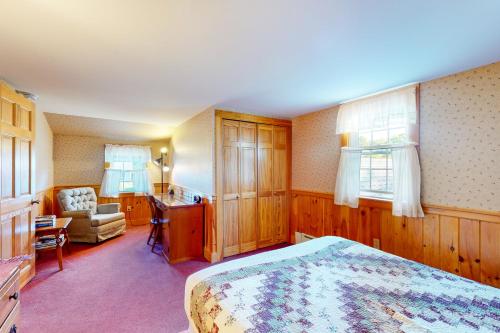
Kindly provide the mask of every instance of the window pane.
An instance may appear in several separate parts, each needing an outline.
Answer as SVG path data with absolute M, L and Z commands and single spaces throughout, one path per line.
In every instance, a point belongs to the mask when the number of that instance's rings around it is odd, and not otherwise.
M 406 142 L 406 129 L 404 128 L 397 128 L 395 129 L 391 129 L 389 133 L 389 142 L 392 144 L 400 144 Z
M 121 183 L 123 184 L 123 191 L 133 191 L 133 182 L 129 181 L 125 181 Z
M 370 155 L 368 154 L 362 154 L 361 159 L 361 168 L 370 168 Z
M 386 170 L 373 170 L 372 168 L 371 173 L 371 189 L 377 191 L 386 191 L 386 180 L 387 182 Z
M 388 131 L 386 130 L 382 130 L 384 131 L 376 131 L 372 132 L 372 145 L 383 145 L 388 143 Z
M 123 172 L 123 179 L 121 180 L 126 181 L 132 181 L 132 173 L 130 172 Z
M 386 169 L 387 167 L 387 155 L 385 154 L 375 154 L 371 155 L 371 168 L 378 169 Z
M 390 169 L 392 169 L 392 155 L 389 151 L 387 157 L 388 161 L 387 168 Z
M 361 169 L 360 172 L 360 189 L 365 190 L 369 190 L 370 188 L 370 170 L 368 169 Z

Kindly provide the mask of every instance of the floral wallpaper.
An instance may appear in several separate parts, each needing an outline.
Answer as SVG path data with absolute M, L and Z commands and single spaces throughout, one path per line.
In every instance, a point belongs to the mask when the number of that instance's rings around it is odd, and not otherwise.
M 152 152 L 152 158 L 156 158 L 160 155 L 159 151 L 162 146 L 168 146 L 168 140 L 160 141 L 142 142 L 138 143 L 134 141 L 123 141 L 111 140 L 106 138 L 85 136 L 73 136 L 56 134 L 54 137 L 53 157 L 54 163 L 54 185 L 86 185 L 101 184 L 104 171 L 104 145 L 108 143 L 111 144 L 135 144 L 151 146 Z M 160 182 L 161 176 L 159 167 L 153 167 L 151 175 L 154 183 Z M 165 175 L 165 182 L 169 176 Z
M 465 208 L 500 211 L 500 61 L 487 66 L 426 82 L 421 84 L 420 101 L 420 158 L 422 173 L 422 203 Z M 337 107 L 300 116 L 293 119 L 292 144 L 293 155 L 292 178 L 292 188 L 323 192 L 333 192 L 340 153 L 340 137 L 335 134 Z
M 340 151 L 341 145 L 339 136 L 335 134 L 336 128 L 336 122 L 338 107 L 333 108 L 311 113 L 297 117 L 292 120 L 292 188 L 297 189 L 322 192 L 334 192 L 336 175 L 340 156 Z
M 424 203 L 432 203 L 450 206 L 500 211 L 500 62 L 491 65 L 427 82 L 421 84 L 420 149 L 422 176 L 422 195 Z

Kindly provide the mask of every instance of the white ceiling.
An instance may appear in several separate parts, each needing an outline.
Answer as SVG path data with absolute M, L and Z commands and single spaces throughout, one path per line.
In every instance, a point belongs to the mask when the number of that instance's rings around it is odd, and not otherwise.
M 398 0 L 251 0 L 214 0 L 208 1 L 180 0 L 73 0 L 27 0 L 23 1 L 0 1 L 0 76 L 18 88 L 40 95 L 38 107 L 47 112 L 174 126 L 210 106 L 225 108 L 271 116 L 289 117 L 335 104 L 341 101 L 410 82 L 422 81 L 500 60 L 500 0 L 467 1 L 445 0 L 402 1 Z
M 162 139 L 171 136 L 173 129 L 166 126 L 133 122 L 79 116 L 50 113 L 44 113 L 50 127 L 55 134 L 83 136 L 101 137 L 118 140 L 142 142 Z

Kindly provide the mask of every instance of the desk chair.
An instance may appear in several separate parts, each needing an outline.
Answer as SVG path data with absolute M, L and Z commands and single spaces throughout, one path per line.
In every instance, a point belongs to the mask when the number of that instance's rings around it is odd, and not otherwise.
M 169 219 L 164 219 L 163 216 L 162 211 L 157 207 L 156 200 L 153 195 L 148 195 L 147 198 L 148 202 L 151 212 L 152 217 L 150 222 L 151 224 L 151 230 L 147 242 L 148 246 L 153 238 L 153 242 L 151 252 L 155 252 L 154 251 L 156 244 L 160 242 L 161 238 L 162 228 L 162 224 L 168 223 Z

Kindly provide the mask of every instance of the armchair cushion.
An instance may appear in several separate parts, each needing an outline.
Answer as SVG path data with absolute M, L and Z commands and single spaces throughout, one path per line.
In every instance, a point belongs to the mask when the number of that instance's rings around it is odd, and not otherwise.
M 97 205 L 97 213 L 100 214 L 108 214 L 119 213 L 120 211 L 120 203 L 109 203 L 107 204 L 103 204 Z
M 62 213 L 62 217 L 71 217 L 77 219 L 90 219 L 92 215 L 92 211 L 89 209 L 85 209 L 87 210 L 81 210 L 67 211 L 63 211 Z
M 58 198 L 62 211 L 70 211 L 87 210 L 91 210 L 93 214 L 97 213 L 97 198 L 94 189 L 90 187 L 81 187 L 83 188 L 67 189 L 61 190 L 58 194 Z
M 90 221 L 92 227 L 96 227 L 100 226 L 119 220 L 125 219 L 125 214 L 121 212 L 117 213 L 105 214 L 96 214 L 92 216 Z

